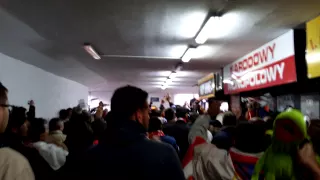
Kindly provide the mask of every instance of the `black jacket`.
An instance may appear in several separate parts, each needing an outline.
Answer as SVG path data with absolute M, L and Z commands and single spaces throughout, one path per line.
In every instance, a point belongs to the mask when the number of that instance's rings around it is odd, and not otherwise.
M 172 124 L 169 123 L 164 125 L 163 130 L 163 132 L 167 135 L 174 137 L 176 140 L 176 142 L 180 149 L 180 152 L 179 155 L 181 161 L 184 157 L 188 149 L 189 145 L 188 139 L 189 129 L 190 129 L 188 125 L 184 121 L 180 120 L 179 119 L 176 123 Z
M 105 139 L 98 145 L 87 152 L 79 162 L 72 163 L 69 167 L 79 167 L 72 170 L 67 170 L 70 176 L 66 179 L 79 179 L 102 180 L 108 179 L 127 180 L 137 179 L 138 180 L 181 180 L 185 179 L 180 163 L 175 151 L 171 146 L 164 143 L 157 142 L 147 139 L 145 130 L 142 125 L 134 121 L 129 120 L 121 123 L 121 125 L 108 125 L 105 135 Z

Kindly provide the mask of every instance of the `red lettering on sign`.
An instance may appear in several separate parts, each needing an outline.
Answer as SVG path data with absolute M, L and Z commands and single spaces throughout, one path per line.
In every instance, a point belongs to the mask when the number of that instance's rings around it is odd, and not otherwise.
M 244 59 L 239 62 L 235 63 L 233 69 L 235 72 L 239 72 L 244 71 L 246 70 L 265 63 L 269 61 L 269 57 L 270 58 L 274 59 L 275 55 L 274 52 L 275 54 L 276 43 L 273 43 L 270 47 L 270 45 L 253 54 L 248 55 L 247 58 Z
M 253 65 L 253 57 L 251 55 L 248 59 L 248 68 L 251 68 Z
M 244 59 L 243 62 L 243 70 L 245 71 L 247 68 L 247 59 Z
M 241 71 L 239 72 L 243 71 L 243 65 L 241 60 L 238 64 L 238 71 Z
M 272 47 L 270 46 L 268 46 L 268 48 L 272 56 L 272 60 L 274 57 L 274 51 L 276 46 L 275 42 Z
M 260 62 L 261 64 L 268 61 L 268 47 L 267 49 L 263 49 L 260 53 L 259 56 Z
M 256 52 L 253 57 L 254 61 L 254 66 L 258 65 L 259 63 L 259 54 L 260 53 Z

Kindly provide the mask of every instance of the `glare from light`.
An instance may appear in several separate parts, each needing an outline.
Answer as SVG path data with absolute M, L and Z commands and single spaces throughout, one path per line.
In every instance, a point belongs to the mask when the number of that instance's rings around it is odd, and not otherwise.
M 196 43 L 200 44 L 204 44 L 213 32 L 216 29 L 221 28 L 220 23 L 221 20 L 220 17 L 216 16 L 211 16 L 206 23 L 200 31 L 196 38 L 195 39 Z
M 182 55 L 188 47 L 185 43 L 184 45 L 176 45 L 170 46 L 168 50 L 169 50 L 168 55 L 169 57 L 173 57 L 178 59 L 179 58 L 181 57 L 181 53 Z
M 202 24 L 203 20 L 205 20 L 207 13 L 206 11 L 201 9 L 202 10 L 195 10 L 197 11 L 192 10 L 190 11 L 186 11 L 186 13 L 182 13 L 182 14 L 179 12 L 180 17 L 178 19 L 174 19 L 173 21 L 172 17 L 178 17 L 176 16 L 168 16 L 168 22 L 174 22 L 174 31 L 172 31 L 177 33 L 176 37 L 187 38 L 193 38 L 199 30 Z M 169 26 L 173 26 L 172 25 L 171 23 L 167 25 Z
M 212 83 L 211 86 L 214 90 L 215 87 L 215 83 Z
M 163 85 L 162 85 L 161 88 L 163 90 L 164 90 L 168 87 Z
M 231 76 L 233 79 L 237 79 L 238 78 L 234 75 L 236 74 L 232 74 Z
M 186 63 L 190 61 L 193 57 L 196 51 L 196 48 L 188 48 L 188 49 L 185 53 L 181 59 L 182 61 Z
M 167 79 L 165 83 L 169 85 L 170 84 L 174 81 L 171 79 Z
M 222 102 L 220 106 L 220 110 L 223 112 L 225 112 L 229 110 L 229 106 L 227 102 Z
M 175 79 L 173 78 L 177 77 L 177 72 L 172 72 L 169 76 L 170 79 Z
M 234 82 L 228 79 L 226 79 L 222 81 L 224 82 L 222 83 L 234 85 Z
M 194 59 L 208 58 L 208 57 L 212 58 L 216 56 L 215 55 L 219 54 L 217 52 L 223 47 L 220 45 L 215 45 L 209 44 L 211 45 L 204 45 L 198 46 L 194 55 L 193 58 Z
M 309 53 L 306 55 L 306 59 L 307 63 L 316 63 L 320 62 L 320 53 Z

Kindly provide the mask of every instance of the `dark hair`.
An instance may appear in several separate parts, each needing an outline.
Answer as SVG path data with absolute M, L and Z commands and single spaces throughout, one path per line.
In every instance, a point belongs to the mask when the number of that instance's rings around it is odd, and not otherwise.
M 248 153 L 254 153 L 263 152 L 267 148 L 267 144 L 265 140 L 265 129 L 264 124 L 260 123 L 252 122 L 253 123 L 247 122 L 241 122 L 236 128 L 234 139 L 235 141 L 235 147 L 241 151 Z
M 42 118 L 35 118 L 34 120 L 30 122 L 30 137 L 33 142 L 36 142 L 40 140 L 40 135 L 46 132 L 46 128 L 45 125 L 47 124 L 47 120 L 46 120 Z
M 77 113 L 73 113 L 68 126 L 71 128 L 68 130 L 67 137 L 65 143 L 69 149 L 69 153 L 79 153 L 83 152 L 89 148 L 93 144 L 94 138 L 93 130 L 92 129 L 89 120 L 91 118 L 89 114 L 85 112 L 83 112 L 79 114 Z
M 0 81 L 0 104 L 5 104 L 8 99 L 7 94 L 8 90 Z
M 175 113 L 173 109 L 172 108 L 168 108 L 170 109 L 165 110 L 165 119 L 168 121 L 170 121 L 174 119 L 175 117 Z
M 69 115 L 69 111 L 65 109 L 61 109 L 59 112 L 59 118 L 63 120 L 65 120 Z
M 213 126 L 214 127 L 216 127 L 221 128 L 222 126 L 221 122 L 217 120 L 210 120 L 209 124 Z
M 159 118 L 157 117 L 151 117 L 149 123 L 148 132 L 152 132 L 157 131 L 162 129 L 162 124 Z
M 194 112 L 195 113 L 191 113 L 189 119 L 189 120 L 192 124 L 196 121 L 199 116 L 199 114 Z
M 185 118 L 187 113 L 188 113 L 188 110 L 186 108 L 180 107 L 176 109 L 176 114 L 177 118 Z
M 26 113 L 26 109 L 23 107 L 17 107 L 13 106 L 9 116 L 9 120 L 8 124 L 7 129 L 11 131 L 13 127 L 14 128 L 20 128 L 24 123 L 27 119 Z
M 129 86 L 122 87 L 117 89 L 114 93 L 111 99 L 111 107 L 113 114 L 114 115 L 119 119 L 129 119 L 136 111 L 140 109 L 145 109 L 149 107 L 146 103 L 148 97 L 148 93 L 145 91 L 139 88 L 131 86 L 127 85 Z
M 265 125 L 267 130 L 272 130 L 273 128 L 274 119 L 272 117 L 268 116 L 264 118 L 265 120 Z
M 155 110 L 151 110 L 150 117 L 156 116 L 159 117 L 161 116 L 161 111 L 157 110 L 153 109 Z
M 62 121 L 62 120 L 58 118 L 54 118 L 50 120 L 49 123 L 49 131 L 51 132 L 52 131 L 59 130 L 61 128 L 59 123 L 63 122 Z
M 237 119 L 234 113 L 233 113 L 229 111 L 230 112 L 225 112 L 223 118 L 223 126 L 236 126 L 237 124 Z

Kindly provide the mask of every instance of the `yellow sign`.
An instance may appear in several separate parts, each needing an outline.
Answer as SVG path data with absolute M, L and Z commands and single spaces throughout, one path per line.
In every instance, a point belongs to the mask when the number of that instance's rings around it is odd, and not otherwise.
M 308 69 L 308 77 L 311 78 L 320 77 L 320 16 L 312 20 L 307 23 L 307 49 L 306 58 Z

